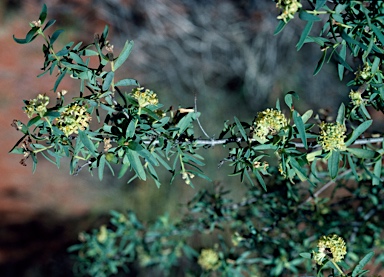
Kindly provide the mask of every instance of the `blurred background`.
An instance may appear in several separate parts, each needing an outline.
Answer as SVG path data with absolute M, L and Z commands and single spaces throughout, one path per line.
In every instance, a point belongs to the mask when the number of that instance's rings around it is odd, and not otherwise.
M 110 27 L 110 41 L 117 53 L 127 39 L 135 41 L 134 50 L 121 72 L 121 77 L 137 79 L 142 85 L 155 91 L 165 106 L 194 107 L 194 97 L 197 97 L 198 110 L 202 113 L 200 120 L 208 135 L 218 137 L 226 120 L 232 120 L 235 115 L 241 120 L 250 122 L 261 109 L 274 106 L 278 97 L 283 102 L 283 94 L 294 89 L 302 99 L 295 108 L 302 112 L 312 108 L 315 112 L 321 107 L 327 107 L 331 115 L 336 113 L 340 101 L 346 101 L 348 89 L 337 79 L 335 64 L 326 64 L 323 69 L 316 77 L 311 76 L 321 54 L 317 47 L 305 45 L 299 53 L 294 49 L 303 27 L 299 20 L 291 22 L 279 36 L 273 36 L 274 30 L 278 23 L 276 17 L 279 13 L 272 0 L 47 0 L 48 18 L 58 20 L 54 28 L 62 28 L 67 31 L 59 39 L 62 46 L 69 41 L 91 42 L 95 33 L 101 33 L 107 23 Z M 0 276 L 71 276 L 71 263 L 66 252 L 68 246 L 77 243 L 78 232 L 98 226 L 106 220 L 110 209 L 121 210 L 132 209 L 144 221 L 151 221 L 167 212 L 175 219 L 180 215 L 179 204 L 187 201 L 201 188 L 211 187 L 220 184 L 233 191 L 233 198 L 240 197 L 244 187 L 237 178 L 229 179 L 226 175 L 231 172 L 225 167 L 217 168 L 219 161 L 226 157 L 226 150 L 219 147 L 206 150 L 201 154 L 207 158 L 205 171 L 214 183 L 196 180 L 195 188 L 188 187 L 178 177 L 173 184 L 169 184 L 170 176 L 165 173 L 162 177 L 163 186 L 159 189 L 153 183 L 137 182 L 126 184 L 130 177 L 118 180 L 108 175 L 101 182 L 84 169 L 79 176 L 69 176 L 68 164 L 64 160 L 60 169 L 41 158 L 33 175 L 30 162 L 26 168 L 19 164 L 20 156 L 7 154 L 21 136 L 10 125 L 13 119 L 28 120 L 22 109 L 24 99 L 30 99 L 41 93 L 52 93 L 54 78 L 47 76 L 37 79 L 43 60 L 41 41 L 37 40 L 28 45 L 18 45 L 12 39 L 13 34 L 17 37 L 24 37 L 29 28 L 28 23 L 37 19 L 43 2 L 38 0 L 1 0 L 0 5 L 0 69 L 1 149 L 0 172 Z M 78 84 L 68 79 L 58 88 L 76 92 Z

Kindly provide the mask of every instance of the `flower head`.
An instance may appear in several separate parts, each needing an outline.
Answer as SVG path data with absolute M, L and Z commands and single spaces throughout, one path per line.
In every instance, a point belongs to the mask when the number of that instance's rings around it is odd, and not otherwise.
M 263 144 L 263 143 L 267 142 L 267 135 L 275 135 L 282 129 L 287 126 L 288 122 L 285 116 L 280 111 L 272 109 L 266 109 L 265 111 L 259 112 L 254 122 L 253 133 L 252 139 L 257 141 Z
M 362 97 L 361 93 L 357 91 L 356 92 L 352 90 L 351 91 L 349 94 L 349 96 L 353 105 L 355 106 L 359 106 L 364 103 L 364 99 Z
M 198 259 L 198 263 L 203 269 L 208 271 L 212 270 L 216 270 L 219 266 L 219 256 L 217 252 L 212 249 L 203 249 Z
M 331 234 L 333 235 L 323 236 L 319 239 L 317 247 L 318 247 L 318 252 L 313 252 L 313 259 L 320 265 L 322 264 L 324 259 L 328 257 L 334 261 L 335 262 L 339 262 L 343 259 L 347 252 L 346 250 L 346 246 L 345 242 L 342 238 L 335 234 Z
M 337 123 L 326 123 L 322 122 L 319 127 L 320 127 L 320 130 L 319 143 L 325 151 L 340 150 L 345 150 L 346 146 L 344 140 L 346 138 L 345 131 L 346 133 L 346 128 L 343 124 Z
M 276 7 L 281 9 L 283 10 L 282 13 L 276 18 L 283 20 L 285 23 L 294 18 L 294 14 L 302 7 L 302 3 L 301 5 L 300 0 L 278 0 Z
M 26 105 L 24 108 L 25 112 L 29 118 L 33 117 L 37 112 L 41 118 L 47 111 L 47 106 L 49 103 L 49 97 L 44 94 L 40 94 L 34 99 L 32 99 L 28 101 L 25 101 Z
M 73 133 L 77 134 L 79 129 L 84 131 L 89 125 L 91 118 L 90 114 L 86 112 L 86 107 L 80 106 L 76 103 L 74 103 L 64 109 L 60 116 L 57 120 L 57 125 L 60 130 L 62 130 L 67 137 Z
M 143 88 L 145 87 L 140 87 L 132 90 L 132 95 L 138 102 L 140 108 L 144 107 L 148 105 L 154 105 L 158 104 L 158 99 L 156 93 L 148 89 Z

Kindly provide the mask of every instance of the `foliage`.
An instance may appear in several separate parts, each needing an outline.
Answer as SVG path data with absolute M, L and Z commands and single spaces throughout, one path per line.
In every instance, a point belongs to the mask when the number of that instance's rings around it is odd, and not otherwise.
M 296 110 L 293 101 L 297 94 L 291 91 L 284 96 L 284 108 L 277 99 L 275 107 L 258 112 L 252 122 L 242 122 L 236 116 L 232 122 L 226 121 L 218 140 L 208 136 L 199 122 L 200 113 L 194 108 L 165 109 L 155 92 L 141 87 L 136 80 L 129 78 L 115 80 L 115 73 L 132 53 L 133 41 L 127 41 L 119 55 L 115 57 L 113 47 L 107 39 L 108 27 L 88 45 L 68 43 L 58 52 L 53 46 L 63 30 L 46 35 L 46 30 L 56 22 L 52 19 L 43 26 L 47 16 L 47 9 L 44 4 L 38 20 L 30 23 L 31 29 L 24 39 L 13 38 L 18 43 L 30 43 L 40 35 L 44 40 L 43 48 L 44 55 L 43 74 L 59 72 L 52 90 L 57 94 L 55 106 L 50 105 L 50 96 L 40 94 L 34 99 L 26 100 L 24 109 L 30 120 L 25 124 L 18 120 L 13 121 L 13 126 L 24 134 L 10 152 L 24 155 L 21 163 L 26 166 L 26 158 L 31 157 L 34 171 L 40 155 L 58 166 L 63 157 L 70 157 L 70 173 L 75 174 L 87 166 L 90 171 L 97 169 L 98 176 L 102 180 L 106 166 L 113 174 L 117 167 L 119 178 L 133 171 L 131 180 L 152 178 L 159 188 L 161 184 L 156 171 L 162 166 L 171 173 L 171 182 L 178 174 L 189 185 L 193 186 L 192 179 L 196 176 L 209 180 L 201 168 L 205 165 L 199 151 L 211 146 L 232 144 L 219 166 L 227 164 L 233 168 L 233 174 L 250 185 L 243 201 L 236 203 L 226 197 L 227 191 L 217 184 L 214 190 L 201 190 L 186 206 L 187 212 L 179 222 L 172 222 L 166 215 L 150 225 L 139 222 L 133 212 L 124 213 L 112 212 L 111 224 L 80 236 L 81 243 L 69 249 L 78 252 L 77 274 L 105 276 L 138 268 L 154 268 L 166 275 L 174 275 L 178 272 L 208 276 L 266 276 L 295 275 L 310 271 L 316 260 L 316 276 L 346 276 L 348 270 L 354 276 L 364 276 L 365 266 L 373 256 L 371 250 L 375 247 L 382 252 L 375 256 L 376 262 L 384 261 L 380 215 L 383 211 L 383 136 L 372 134 L 373 110 L 383 113 L 384 95 L 381 67 L 384 39 L 382 28 L 384 16 L 384 3 L 375 1 L 308 1 L 307 5 L 296 0 L 278 0 L 276 6 L 282 10 L 276 32 L 280 32 L 298 12 L 300 19 L 307 22 L 297 46 L 298 51 L 305 43 L 319 44 L 322 54 L 313 74 L 320 72 L 325 61 L 336 61 L 340 79 L 351 76 L 347 72 L 355 73 L 355 78 L 347 84 L 352 87 L 349 104 L 341 103 L 336 120 L 324 122 L 310 110 L 302 112 Z M 216 238 L 210 248 L 198 249 L 190 239 L 197 234 L 206 234 Z M 61 81 L 68 76 L 79 81 L 79 94 L 58 89 Z M 323 25 L 319 36 L 309 36 L 315 21 Z M 196 138 L 194 131 L 196 124 L 208 138 Z M 319 196 L 323 191 L 331 186 L 335 188 L 329 198 Z M 307 252 L 315 248 L 318 237 L 317 252 Z M 339 195 L 343 190 L 348 192 L 346 196 Z M 124 87 L 134 87 L 126 91 Z

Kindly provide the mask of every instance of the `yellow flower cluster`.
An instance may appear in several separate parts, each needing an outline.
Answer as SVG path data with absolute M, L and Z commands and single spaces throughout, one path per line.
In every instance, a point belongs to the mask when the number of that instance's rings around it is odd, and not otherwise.
M 196 176 L 195 175 L 189 172 L 184 171 L 183 173 L 182 171 L 182 179 L 186 181 L 184 182 L 188 185 L 192 184 L 191 183 L 190 179 L 192 179 Z
M 40 94 L 34 99 L 32 99 L 26 102 L 27 105 L 24 108 L 25 112 L 29 118 L 33 117 L 35 113 L 39 114 L 40 117 L 43 117 L 47 110 L 47 106 L 49 103 L 49 97 L 44 94 Z
M 287 126 L 288 122 L 285 116 L 280 111 L 272 109 L 266 109 L 265 111 L 259 112 L 253 124 L 254 124 L 252 138 L 251 140 L 255 140 L 262 144 L 268 141 L 267 136 L 270 135 L 275 135 L 282 129 Z
M 219 256 L 217 252 L 212 249 L 203 249 L 198 259 L 198 263 L 202 268 L 203 269 L 207 271 L 216 270 L 219 266 Z
M 353 105 L 355 106 L 359 106 L 364 103 L 364 101 L 362 97 L 360 92 L 356 92 L 352 90 L 351 91 L 349 94 L 349 96 Z
M 344 140 L 346 138 L 345 131 L 346 133 L 346 128 L 343 124 L 337 123 L 326 123 L 322 122 L 319 127 L 320 127 L 320 130 L 319 143 L 324 150 L 327 151 L 340 150 L 342 151 L 346 149 L 346 146 Z
M 369 64 L 365 64 L 365 66 L 356 73 L 355 72 L 356 76 L 357 79 L 361 79 L 365 81 L 371 79 L 373 75 L 371 70 L 371 66 Z
M 158 104 L 158 99 L 156 93 L 148 89 L 145 89 L 144 87 L 140 87 L 132 90 L 132 96 L 138 101 L 139 107 L 143 108 L 144 107 L 148 105 L 154 105 Z
M 331 259 L 335 262 L 339 262 L 343 259 L 347 252 L 346 250 L 346 246 L 345 242 L 342 238 L 335 234 L 331 234 L 333 235 L 323 236 L 319 239 L 317 247 L 318 247 L 318 252 L 313 252 L 313 258 L 320 266 L 323 262 L 323 260 L 327 257 Z
M 286 24 L 289 20 L 294 18 L 294 14 L 302 7 L 302 4 L 297 0 L 278 0 L 276 7 L 281 9 L 283 10 L 281 14 L 276 18 L 278 19 L 282 19 Z
M 57 120 L 57 125 L 60 130 L 62 130 L 67 137 L 73 133 L 77 134 L 79 129 L 84 131 L 89 125 L 91 118 L 90 114 L 86 112 L 86 107 L 80 106 L 76 103 L 69 106 L 62 112 L 60 116 Z

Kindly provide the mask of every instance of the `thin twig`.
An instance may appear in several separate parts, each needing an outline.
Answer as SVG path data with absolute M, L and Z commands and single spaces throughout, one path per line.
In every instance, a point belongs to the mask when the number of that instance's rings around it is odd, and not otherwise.
M 211 138 L 206 132 L 202 126 L 198 117 L 196 116 L 196 120 L 201 130 L 204 134 L 206 137 L 210 139 Z M 197 115 L 197 96 L 195 92 L 194 102 L 195 106 L 195 114 Z

